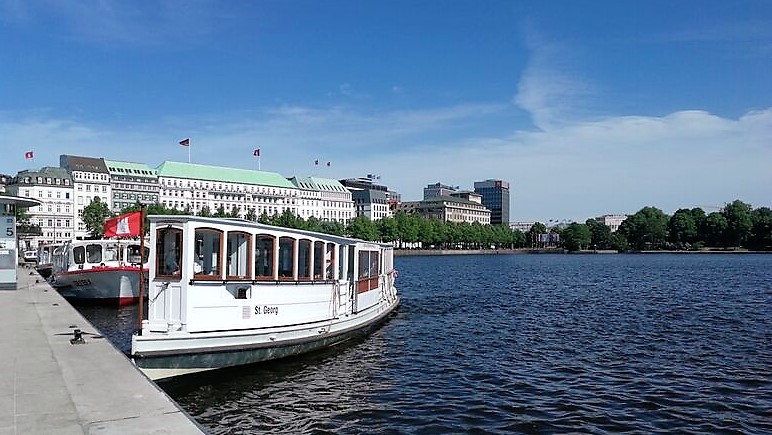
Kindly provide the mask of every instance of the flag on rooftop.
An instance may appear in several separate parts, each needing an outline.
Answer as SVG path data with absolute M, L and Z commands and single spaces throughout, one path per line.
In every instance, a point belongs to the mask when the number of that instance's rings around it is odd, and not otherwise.
M 33 151 L 29 151 L 25 153 L 25 158 L 28 159 L 33 159 L 34 157 L 34 153 Z
M 326 164 L 327 167 L 330 167 L 331 166 L 331 162 L 329 160 Z
M 186 138 L 182 140 L 178 143 L 182 146 L 186 146 L 186 147 L 190 145 L 190 139 L 188 138 Z
M 317 158 L 314 162 L 314 165 L 318 165 L 319 164 L 319 160 Z
M 260 156 L 260 149 L 258 148 L 253 151 L 253 156 L 261 157 Z

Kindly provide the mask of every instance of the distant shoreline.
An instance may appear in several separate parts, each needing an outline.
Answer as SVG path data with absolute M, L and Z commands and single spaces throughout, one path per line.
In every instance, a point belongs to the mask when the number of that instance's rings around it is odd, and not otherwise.
M 394 249 L 394 256 L 431 256 L 454 255 L 503 255 L 526 254 L 590 254 L 594 255 L 607 254 L 772 254 L 772 251 L 732 250 L 710 250 L 688 251 L 668 250 L 619 252 L 615 250 L 586 250 L 574 252 L 569 252 L 563 249 L 556 248 L 554 249 L 492 249 L 470 250 L 437 250 L 415 249 Z

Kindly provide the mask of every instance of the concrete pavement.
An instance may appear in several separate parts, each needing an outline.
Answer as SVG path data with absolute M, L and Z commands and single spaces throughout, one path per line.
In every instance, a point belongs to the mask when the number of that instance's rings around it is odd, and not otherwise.
M 77 434 L 200 434 L 206 433 L 159 388 L 136 369 L 134 365 L 88 322 L 32 269 L 19 268 L 17 290 L 0 290 L 0 435 Z M 70 344 L 75 328 L 85 331 L 83 344 Z

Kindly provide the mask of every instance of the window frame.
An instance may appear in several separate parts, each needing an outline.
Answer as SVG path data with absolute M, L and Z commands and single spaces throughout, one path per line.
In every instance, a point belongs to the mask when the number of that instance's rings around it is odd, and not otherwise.
M 237 231 L 228 231 L 226 237 L 225 274 L 227 280 L 244 280 L 251 279 L 252 275 L 252 257 L 253 253 L 252 248 L 252 234 L 245 231 L 235 230 Z M 231 235 L 235 235 L 242 236 L 246 244 L 246 258 L 245 263 L 246 269 L 244 275 L 230 275 L 230 262 L 229 264 L 231 253 Z M 240 265 L 237 265 L 237 270 Z
M 217 273 L 205 274 L 202 265 L 202 271 L 198 274 L 193 269 L 193 278 L 196 280 L 207 280 L 212 281 L 223 280 L 224 272 L 223 268 L 225 247 L 224 248 L 225 238 L 225 232 L 216 228 L 206 227 L 196 227 L 194 230 L 194 260 L 190 267 L 194 267 L 198 255 L 196 252 L 198 242 L 197 239 L 199 233 L 204 233 L 215 234 L 219 237 L 217 262 L 211 266 L 216 269 Z
M 255 241 L 254 244 L 254 279 L 261 281 L 271 281 L 276 280 L 278 269 L 277 261 L 276 260 L 278 248 L 278 237 L 268 234 L 259 233 L 254 236 Z M 258 252 L 261 240 L 269 240 L 271 245 L 269 261 L 270 275 L 258 275 L 259 268 L 257 263 L 262 257 Z

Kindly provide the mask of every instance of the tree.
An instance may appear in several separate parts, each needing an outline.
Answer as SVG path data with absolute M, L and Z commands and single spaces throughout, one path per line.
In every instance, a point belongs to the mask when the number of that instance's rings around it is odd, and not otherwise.
M 723 214 L 716 212 L 712 212 L 706 217 L 704 227 L 704 236 L 706 241 L 709 246 L 725 246 L 725 238 L 724 234 L 728 226 L 727 221 Z
M 220 218 L 227 217 L 227 214 L 225 210 L 224 205 L 221 204 L 217 209 L 213 216 L 214 217 Z
M 611 246 L 611 229 L 606 225 L 592 218 L 586 220 L 585 224 L 589 230 L 591 238 L 589 246 L 593 247 L 595 249 L 609 249 Z
M 691 210 L 687 209 L 678 209 L 669 220 L 667 225 L 668 231 L 668 240 L 678 248 L 683 248 L 688 246 L 698 240 L 698 227 Z
M 630 245 L 636 250 L 653 249 L 660 248 L 666 240 L 668 216 L 659 209 L 654 207 L 644 207 L 633 215 L 624 220 L 620 226 L 619 232 L 624 235 Z
M 753 225 L 751 232 L 751 236 L 748 242 L 748 246 L 754 249 L 763 250 L 772 250 L 772 209 L 766 207 L 762 207 L 753 211 L 752 216 Z
M 380 238 L 384 242 L 395 242 L 399 239 L 397 223 L 395 219 L 391 217 L 386 217 L 377 222 L 377 226 Z
M 529 244 L 531 248 L 541 247 L 541 235 L 547 233 L 546 226 L 540 222 L 535 222 L 531 227 L 526 235 Z
M 591 234 L 590 230 L 586 224 L 572 223 L 561 232 L 561 242 L 566 249 L 570 251 L 576 251 L 584 249 L 588 247 L 591 241 Z
M 376 225 L 365 216 L 358 216 L 349 223 L 347 233 L 352 237 L 370 241 L 374 241 L 378 239 L 378 233 Z
M 206 205 L 204 205 L 199 212 L 198 216 L 203 217 L 210 217 L 212 216 L 210 208 Z
M 727 227 L 724 234 L 725 240 L 725 246 L 734 246 L 736 247 L 743 246 L 750 237 L 753 224 L 751 215 L 752 211 L 751 205 L 738 200 L 726 205 L 722 210 L 721 213 L 725 218 L 727 222 Z
M 94 197 L 91 203 L 82 210 L 82 219 L 91 238 L 102 238 L 104 231 L 104 222 L 111 214 L 107 205 L 101 201 L 99 197 Z
M 250 208 L 249 208 L 245 216 L 245 219 L 253 222 L 257 220 L 256 208 L 252 207 Z

